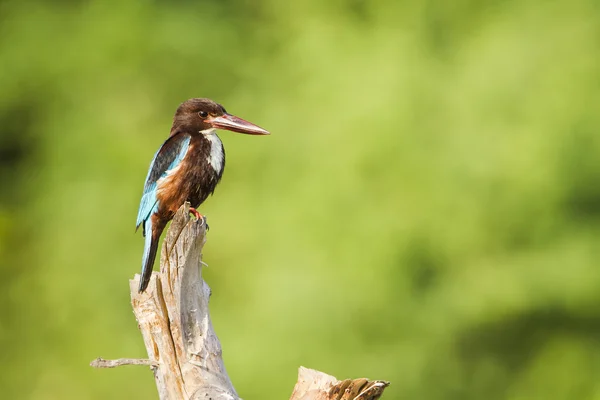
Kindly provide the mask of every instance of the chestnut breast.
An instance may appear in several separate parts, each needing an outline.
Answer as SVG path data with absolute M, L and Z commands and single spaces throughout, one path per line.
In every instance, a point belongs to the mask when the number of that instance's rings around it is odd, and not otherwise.
M 187 201 L 195 208 L 205 201 L 208 196 L 213 193 L 222 176 L 225 165 L 225 155 L 223 146 L 214 129 L 212 129 L 192 135 L 187 153 L 180 164 L 168 172 L 167 176 L 158 181 L 157 197 L 160 205 L 158 213 L 162 216 L 171 218 L 181 205 Z

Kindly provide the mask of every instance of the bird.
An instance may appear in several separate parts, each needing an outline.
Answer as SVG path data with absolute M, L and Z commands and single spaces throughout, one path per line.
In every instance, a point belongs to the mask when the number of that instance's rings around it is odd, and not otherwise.
M 136 232 L 141 225 L 144 238 L 144 245 L 139 293 L 144 292 L 148 285 L 152 272 L 160 237 L 166 225 L 173 217 L 182 204 L 188 201 L 191 205 L 190 212 L 198 219 L 206 220 L 196 209 L 213 193 L 223 174 L 225 166 L 225 153 L 223 145 L 216 132 L 220 129 L 251 135 L 270 135 L 268 131 L 254 124 L 228 113 L 223 106 L 207 98 L 192 98 L 181 103 L 175 113 L 169 136 L 155 154 L 151 162 L 144 186 L 136 223 Z

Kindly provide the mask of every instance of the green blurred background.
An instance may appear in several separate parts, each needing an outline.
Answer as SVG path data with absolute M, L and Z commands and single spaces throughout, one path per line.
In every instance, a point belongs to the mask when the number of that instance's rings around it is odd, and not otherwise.
M 145 357 L 145 349 L 129 304 L 128 279 L 139 272 L 143 240 L 133 227 L 149 161 L 168 133 L 177 104 L 190 97 L 211 97 L 232 112 L 272 131 L 266 139 L 222 132 L 228 158 L 223 183 L 201 209 L 209 218 L 211 229 L 205 250 L 206 278 L 213 290 L 211 314 L 223 346 L 225 362 L 236 389 L 246 399 L 289 399 L 300 364 L 344 378 L 364 376 L 393 382 L 384 399 L 600 399 L 600 3 L 596 0 L 514 1 L 320 1 L 286 2 L 278 0 L 180 1 L 9 1 L 0 2 L 0 318 L 0 388 L 4 399 L 128 399 L 157 397 L 152 374 L 142 366 L 96 371 L 87 365 L 94 358 Z

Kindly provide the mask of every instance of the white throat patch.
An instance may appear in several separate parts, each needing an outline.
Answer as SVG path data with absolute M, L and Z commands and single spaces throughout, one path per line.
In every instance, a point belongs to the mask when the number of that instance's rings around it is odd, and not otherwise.
M 216 129 L 213 128 L 201 131 L 200 131 L 209 141 L 211 145 L 209 156 L 208 155 L 207 160 L 213 168 L 215 172 L 220 173 L 223 167 L 223 161 L 224 155 L 222 142 L 219 138 L 216 133 Z

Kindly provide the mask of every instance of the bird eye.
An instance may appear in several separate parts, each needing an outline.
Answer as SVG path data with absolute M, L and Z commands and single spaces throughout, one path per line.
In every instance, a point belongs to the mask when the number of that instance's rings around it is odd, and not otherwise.
M 200 117 L 205 118 L 209 115 L 208 114 L 206 111 L 199 111 L 198 113 Z

